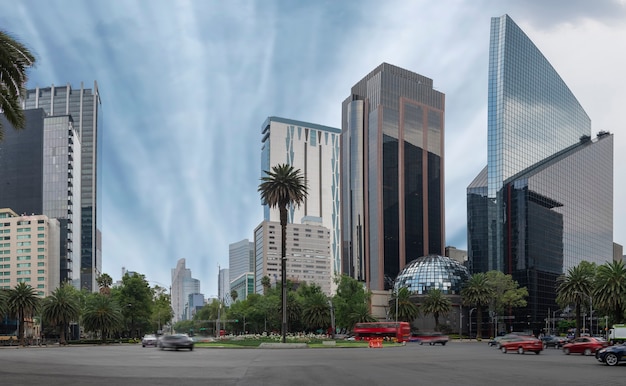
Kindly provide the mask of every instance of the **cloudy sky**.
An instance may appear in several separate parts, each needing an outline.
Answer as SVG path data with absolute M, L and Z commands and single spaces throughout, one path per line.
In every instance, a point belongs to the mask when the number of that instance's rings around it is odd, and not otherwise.
M 200 279 L 205 296 L 217 295 L 218 266 L 228 267 L 228 244 L 253 237 L 253 230 L 263 219 L 257 187 L 260 175 L 261 123 L 271 115 L 336 127 L 341 125 L 341 102 L 349 95 L 351 86 L 384 61 L 432 78 L 436 89 L 446 94 L 446 244 L 466 248 L 466 187 L 487 162 L 487 82 L 490 18 L 507 13 L 529 36 L 561 75 L 592 119 L 593 134 L 603 129 L 615 134 L 615 184 L 614 240 L 626 244 L 626 186 L 623 167 L 626 163 L 626 138 L 624 112 L 626 105 L 626 0 L 573 0 L 547 1 L 480 0 L 412 1 L 401 0 L 317 1 L 118 0 L 100 1 L 56 0 L 0 0 L 0 27 L 26 43 L 37 56 L 37 66 L 30 71 L 29 87 L 71 84 L 78 88 L 82 80 L 90 88 L 97 79 L 102 99 L 101 227 L 103 234 L 103 270 L 118 281 L 122 267 L 145 274 L 150 281 L 169 285 L 177 259 L 184 258 L 194 277 Z

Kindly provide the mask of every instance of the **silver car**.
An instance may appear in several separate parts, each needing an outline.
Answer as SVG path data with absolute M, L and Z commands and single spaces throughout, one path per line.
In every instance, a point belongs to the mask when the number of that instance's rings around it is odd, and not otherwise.
M 186 334 L 172 334 L 162 336 L 158 341 L 158 345 L 162 350 L 166 348 L 172 348 L 176 350 L 180 348 L 188 349 L 192 352 L 194 345 L 194 341 Z

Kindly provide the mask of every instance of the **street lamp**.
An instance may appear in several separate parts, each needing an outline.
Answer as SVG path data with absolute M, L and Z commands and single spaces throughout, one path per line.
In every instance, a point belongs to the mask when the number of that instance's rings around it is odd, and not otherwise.
M 560 308 L 559 310 L 553 311 L 552 314 L 552 332 L 553 334 L 556 329 L 555 328 L 555 314 L 560 311 L 562 311 Z

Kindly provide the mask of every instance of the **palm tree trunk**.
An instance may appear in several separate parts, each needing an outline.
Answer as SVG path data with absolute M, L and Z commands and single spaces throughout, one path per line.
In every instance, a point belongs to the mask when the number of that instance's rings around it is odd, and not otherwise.
M 477 323 L 476 340 L 482 340 L 482 310 L 480 306 L 476 306 L 477 315 L 476 313 Z
M 279 211 L 280 213 L 281 237 L 281 277 L 282 289 L 281 293 L 282 299 L 282 343 L 286 343 L 287 321 L 287 292 L 286 259 L 286 238 L 287 216 L 287 207 L 281 207 Z
M 19 324 L 18 331 L 19 344 L 24 347 L 24 315 L 23 311 L 19 311 L 18 314 L 18 320 Z
M 60 339 L 60 343 L 61 345 L 65 345 L 66 343 L 65 334 L 67 327 L 65 323 L 61 323 Z
M 577 302 L 576 304 L 575 319 L 575 324 L 576 328 L 575 337 L 580 337 L 580 314 L 580 303 Z

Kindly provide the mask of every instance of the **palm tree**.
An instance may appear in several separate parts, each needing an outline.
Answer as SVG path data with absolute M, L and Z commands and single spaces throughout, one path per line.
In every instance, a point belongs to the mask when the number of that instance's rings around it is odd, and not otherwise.
M 266 275 L 264 276 L 263 276 L 261 280 L 261 284 L 263 288 L 263 295 L 267 295 L 268 292 L 270 287 L 271 287 L 271 283 L 270 278 Z
M 410 291 L 405 287 L 401 287 L 397 292 L 389 304 L 390 310 L 390 314 L 395 320 L 408 322 L 410 323 L 419 317 L 420 310 L 418 306 L 410 300 Z M 395 314 L 397 309 L 397 315 Z
M 485 273 L 476 273 L 467 281 L 461 291 L 462 301 L 464 305 L 476 307 L 477 323 L 477 331 L 476 340 L 482 340 L 482 308 L 487 305 L 488 305 L 491 300 L 492 294 L 492 290 L 489 284 Z
M 231 290 L 230 295 L 231 298 L 233 303 L 236 302 L 237 298 L 238 298 L 238 294 L 236 290 L 232 289 L 234 290 Z
M 569 269 L 567 275 L 562 275 L 557 278 L 557 295 L 556 300 L 559 305 L 564 306 L 574 303 L 575 307 L 576 338 L 580 336 L 580 328 L 581 304 L 587 300 L 592 288 L 592 280 L 594 273 L 588 264 L 580 264 Z
M 110 288 L 113 282 L 113 280 L 110 275 L 104 273 L 100 275 L 99 275 L 96 281 L 100 289 L 100 293 L 109 296 L 111 291 Z
M 435 327 L 437 331 L 439 324 L 439 316 L 442 314 L 446 314 L 450 311 L 451 307 L 451 303 L 450 299 L 445 296 L 440 289 L 431 289 L 428 293 L 426 298 L 422 306 L 423 312 L 425 314 L 432 314 L 435 320 Z
M 45 320 L 51 324 L 60 328 L 60 345 L 66 344 L 65 335 L 70 322 L 77 320 L 80 314 L 80 305 L 77 293 L 73 286 L 68 283 L 63 283 L 60 287 L 55 290 L 51 295 L 43 300 L 42 315 Z
M 378 320 L 370 314 L 369 308 L 367 304 L 363 303 L 355 306 L 353 310 L 348 316 L 348 327 L 351 331 L 356 323 L 367 322 L 375 322 Z
M 0 112 L 3 112 L 8 122 L 16 129 L 23 129 L 25 126 L 25 117 L 20 105 L 20 99 L 25 93 L 25 85 L 27 81 L 26 69 L 34 65 L 36 59 L 26 47 L 4 31 L 0 31 Z M 0 122 L 0 141 L 2 141 L 4 130 Z
M 6 302 L 7 300 L 8 290 L 2 289 L 0 289 L 0 316 L 4 316 L 7 312 L 7 306 Z
M 84 326 L 87 331 L 100 332 L 103 343 L 110 333 L 121 329 L 123 324 L 123 316 L 117 303 L 111 298 L 98 293 L 90 294 L 87 300 L 82 320 Z
M 261 178 L 261 183 L 258 189 L 260 193 L 263 204 L 267 205 L 271 208 L 277 207 L 279 211 L 281 230 L 281 272 L 282 294 L 282 342 L 286 343 L 287 319 L 287 302 L 286 249 L 286 232 L 288 216 L 288 207 L 293 206 L 298 206 L 305 201 L 307 194 L 306 180 L 299 169 L 294 169 L 293 166 L 286 164 L 280 164 L 272 167 L 272 171 L 265 171 L 266 175 Z
M 626 267 L 622 261 L 615 261 L 601 265 L 598 267 L 595 279 L 595 287 L 593 292 L 594 308 L 600 308 L 605 310 L 612 315 L 613 323 L 621 323 L 624 318 L 624 311 L 626 307 Z
M 328 299 L 324 293 L 318 293 L 320 292 L 312 294 L 305 299 L 302 314 L 303 323 L 311 330 L 324 329 L 328 328 L 331 324 L 330 307 L 329 309 Z
M 26 320 L 33 317 L 38 307 L 40 300 L 37 296 L 36 291 L 31 287 L 23 282 L 19 282 L 13 289 L 8 290 L 6 301 L 9 316 L 17 318 L 19 323 L 18 332 L 18 338 L 22 347 L 24 344 L 24 325 Z

